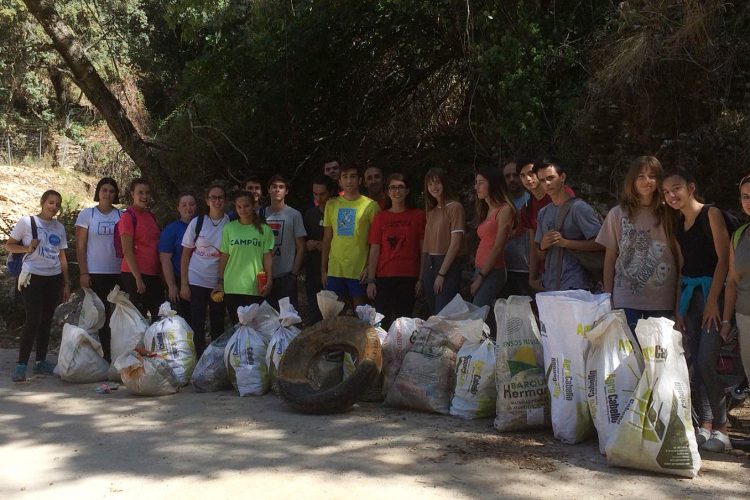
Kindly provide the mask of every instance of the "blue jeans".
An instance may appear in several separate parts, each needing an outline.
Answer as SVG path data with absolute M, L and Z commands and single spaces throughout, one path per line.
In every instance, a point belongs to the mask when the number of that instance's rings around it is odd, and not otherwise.
M 446 272 L 441 293 L 435 295 L 434 288 L 434 282 L 445 258 L 445 255 L 427 255 L 425 261 L 421 276 L 424 293 L 431 315 L 435 315 L 441 310 L 459 293 L 461 274 L 461 259 L 457 257 Z
M 492 339 L 496 337 L 496 323 L 494 313 L 494 304 L 504 287 L 507 280 L 507 270 L 503 268 L 501 269 L 494 269 L 487 274 L 473 298 L 472 304 L 481 307 L 486 305 L 489 306 L 489 312 L 486 319 L 486 322 L 490 329 Z M 478 275 L 480 269 L 476 267 L 474 277 Z
M 673 311 L 667 310 L 644 310 L 640 309 L 622 308 L 626 316 L 627 322 L 632 332 L 635 333 L 635 328 L 639 319 L 645 319 L 653 317 L 664 317 L 673 320 Z

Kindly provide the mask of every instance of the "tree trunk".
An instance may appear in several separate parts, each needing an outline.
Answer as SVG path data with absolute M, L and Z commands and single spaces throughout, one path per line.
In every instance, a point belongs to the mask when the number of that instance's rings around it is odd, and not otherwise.
M 176 187 L 170 176 L 162 167 L 151 149 L 135 128 L 118 99 L 113 95 L 95 69 L 74 33 L 60 17 L 51 0 L 24 0 L 25 5 L 51 38 L 54 46 L 70 68 L 76 83 L 105 119 L 109 128 L 123 149 L 134 162 L 144 176 L 163 187 L 172 195 L 176 194 Z

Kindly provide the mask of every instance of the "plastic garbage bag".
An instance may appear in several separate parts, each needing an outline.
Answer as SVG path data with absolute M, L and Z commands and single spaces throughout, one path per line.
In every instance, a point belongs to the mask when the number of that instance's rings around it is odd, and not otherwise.
M 436 316 L 432 316 L 417 329 L 411 346 L 404 356 L 400 367 L 387 393 L 385 401 L 386 405 L 430 412 L 448 414 L 455 382 L 455 370 L 457 353 L 464 341 L 464 335 L 474 335 L 475 331 L 483 332 L 484 326 L 484 318 L 488 310 L 487 306 L 478 309 L 465 302 L 458 295 Z
M 270 338 L 279 327 L 280 321 L 280 313 L 270 305 L 267 301 L 263 301 L 260 305 L 254 317 L 253 316 L 251 327 L 265 337 Z
M 491 339 L 485 337 L 481 328 L 462 330 L 465 340 L 457 354 L 455 389 L 450 408 L 450 414 L 456 416 L 469 419 L 490 417 L 495 415 L 496 409 L 497 390 L 495 384 L 495 369 L 496 365 L 495 344 Z
M 582 290 L 569 290 L 565 291 L 543 292 L 536 295 L 541 326 L 540 331 L 544 353 L 547 382 L 551 398 L 551 417 L 554 436 L 562 442 L 572 444 L 584 441 L 593 435 L 594 429 L 588 404 L 586 382 L 585 361 L 590 345 L 586 335 L 601 316 L 610 311 L 610 297 L 609 293 L 595 294 Z
M 103 357 L 103 352 L 101 344 L 95 334 L 90 334 L 81 328 L 67 323 L 63 326 L 62 340 L 58 357 L 58 361 L 54 371 L 62 380 L 72 383 L 89 383 L 107 380 L 110 365 Z
M 628 324 L 624 311 L 616 310 L 604 315 L 587 334 L 591 347 L 586 360 L 586 365 L 589 406 L 598 437 L 600 453 L 605 453 L 606 444 L 618 426 L 618 422 L 639 381 L 644 368 L 642 356 Z
M 60 376 L 63 381 L 74 383 L 88 383 L 106 380 L 110 365 L 103 357 L 103 349 L 96 333 L 104 325 L 106 318 L 104 305 L 92 289 L 84 288 L 84 296 L 77 326 L 65 323 L 63 327 L 62 338 L 56 367 L 53 372 Z
M 240 396 L 255 395 L 262 395 L 270 390 L 270 379 L 266 362 L 266 354 L 269 338 L 265 336 L 250 326 L 261 308 L 257 303 L 252 305 L 238 307 L 239 325 L 225 348 L 224 359 L 229 379 L 238 392 Z
M 524 430 L 541 427 L 549 427 L 551 423 L 549 393 L 545 379 L 544 366 L 544 355 L 536 319 L 531 308 L 531 298 L 524 296 L 511 296 L 507 299 L 498 299 L 494 306 L 497 328 L 496 373 L 497 404 L 496 409 L 497 416 L 494 422 L 495 428 L 502 432 Z
M 293 326 L 302 322 L 298 313 L 290 302 L 289 298 L 286 297 L 279 300 L 279 305 L 280 311 L 277 322 L 277 327 L 271 337 L 266 354 L 266 363 L 274 392 L 278 392 L 274 383 L 278 366 L 283 354 L 290 343 L 300 332 L 299 328 Z
M 151 353 L 140 348 L 123 354 L 115 360 L 113 364 L 120 374 L 123 383 L 131 394 L 142 396 L 157 396 L 173 394 L 179 391 L 180 384 L 168 362 L 159 354 Z
M 215 392 L 232 387 L 227 371 L 224 359 L 224 355 L 226 347 L 235 332 L 236 326 L 233 326 L 228 329 L 208 346 L 198 361 L 196 365 L 191 378 L 191 382 L 197 392 Z
M 318 304 L 323 320 L 329 319 L 338 316 L 345 307 L 345 303 L 338 300 L 338 296 L 334 292 L 327 290 L 319 291 L 316 296 Z
M 92 289 L 88 288 L 83 288 L 84 296 L 82 303 L 77 326 L 82 329 L 90 333 L 98 332 L 105 325 L 106 319 L 106 310 L 104 304 Z
M 402 317 L 393 321 L 388 331 L 382 347 L 384 380 L 383 385 L 383 395 L 386 395 L 400 369 L 404 357 L 411 347 L 416 337 L 416 333 L 423 324 L 424 320 L 417 318 Z
M 606 445 L 607 464 L 670 474 L 692 478 L 696 476 L 702 466 L 691 418 L 691 400 L 689 374 L 683 350 L 681 334 L 673 330 L 673 322 L 665 318 L 639 319 L 636 328 L 636 336 L 641 346 L 644 363 L 644 371 L 633 395 L 628 402 L 618 426 Z
M 160 307 L 158 315 L 160 319 L 148 327 L 144 335 L 144 342 L 146 349 L 161 355 L 172 368 L 176 377 L 183 386 L 188 384 L 196 364 L 196 353 L 194 344 L 193 331 L 184 319 L 177 315 L 176 311 L 172 310 L 170 302 L 166 301 Z
M 123 354 L 130 352 L 143 342 L 144 333 L 148 327 L 148 323 L 138 310 L 130 301 L 127 294 L 116 285 L 106 298 L 115 306 L 110 319 L 111 342 L 110 346 L 111 352 L 111 360 L 115 360 Z M 113 364 L 110 368 L 108 376 L 110 380 L 121 382 L 120 374 Z

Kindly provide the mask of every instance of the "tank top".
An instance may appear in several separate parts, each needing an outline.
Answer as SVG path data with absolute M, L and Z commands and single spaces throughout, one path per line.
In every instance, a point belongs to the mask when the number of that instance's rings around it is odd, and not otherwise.
M 477 234 L 480 239 L 475 258 L 476 267 L 480 268 L 484 266 L 491 252 L 495 242 L 498 230 L 497 214 L 500 209 L 504 207 L 504 204 L 499 207 L 491 211 L 486 218 L 477 228 Z M 504 253 L 504 248 L 494 264 L 493 269 L 500 269 L 505 268 Z
M 709 205 L 704 205 L 691 228 L 687 230 L 684 229 L 684 219 L 681 218 L 677 228 L 677 239 L 680 245 L 684 261 L 682 272 L 683 276 L 692 277 L 713 276 L 718 260 L 708 218 Z

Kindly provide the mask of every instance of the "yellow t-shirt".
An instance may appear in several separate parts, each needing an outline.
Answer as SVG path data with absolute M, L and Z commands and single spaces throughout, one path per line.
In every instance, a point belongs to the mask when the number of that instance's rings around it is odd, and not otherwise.
M 375 215 L 379 210 L 378 204 L 368 197 L 361 195 L 355 200 L 350 201 L 341 196 L 332 199 L 326 204 L 323 222 L 323 227 L 333 227 L 333 237 L 330 250 L 328 264 L 328 276 L 352 279 L 359 279 L 361 273 L 366 265 L 369 251 L 368 238 L 370 227 Z

